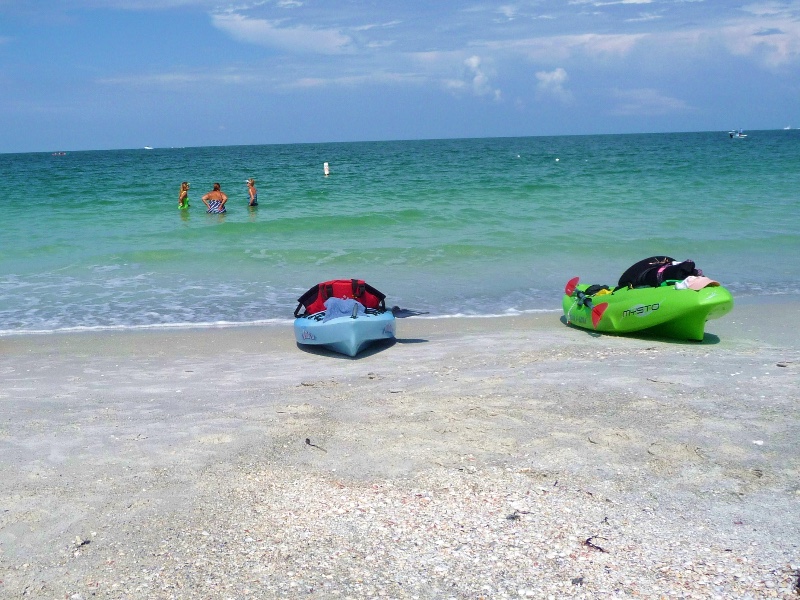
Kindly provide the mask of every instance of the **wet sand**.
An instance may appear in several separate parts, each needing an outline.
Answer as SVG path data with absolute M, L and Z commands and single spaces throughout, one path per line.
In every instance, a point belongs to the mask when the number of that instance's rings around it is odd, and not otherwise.
M 800 320 L 797 304 L 737 306 L 729 316 L 709 323 L 703 343 L 607 336 L 565 326 L 556 312 L 502 318 L 400 319 L 397 341 L 352 358 L 297 348 L 289 324 L 223 329 L 85 333 L 0 338 L 0 597 L 95 598 L 395 597 L 399 598 L 604 597 L 797 597 L 800 562 L 800 419 L 798 415 L 800 348 L 791 327 Z

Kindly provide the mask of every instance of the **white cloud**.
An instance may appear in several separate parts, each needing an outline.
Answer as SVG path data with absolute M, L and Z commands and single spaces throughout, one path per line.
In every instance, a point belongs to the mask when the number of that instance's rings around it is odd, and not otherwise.
M 307 76 L 294 79 L 278 79 L 269 74 L 256 71 L 237 69 L 228 69 L 227 71 L 193 72 L 171 72 L 101 78 L 96 81 L 102 85 L 149 89 L 157 89 L 177 91 L 184 91 L 187 86 L 200 86 L 206 88 L 214 86 L 267 86 L 275 90 L 306 89 L 336 86 L 341 87 L 349 87 L 365 85 L 419 85 L 430 81 L 430 78 L 414 73 L 406 73 L 381 70 L 362 74 L 327 76 Z
M 691 110 L 691 107 L 682 100 L 662 94 L 656 90 L 648 88 L 617 90 L 612 90 L 612 98 L 616 100 L 616 105 L 610 112 L 617 116 L 658 116 Z
M 69 5 L 64 7 L 72 9 L 79 8 L 122 10 L 138 11 L 161 10 L 170 10 L 175 8 L 192 7 L 198 6 L 202 8 L 209 8 L 213 5 L 211 1 L 205 0 L 77 0 L 72 2 L 60 4 Z M 53 7 L 48 7 L 48 10 L 53 10 Z
M 465 60 L 464 63 L 468 70 L 468 77 L 471 77 L 471 86 L 474 93 L 480 96 L 490 95 L 496 100 L 500 100 L 502 95 L 500 89 L 492 89 L 489 83 L 489 78 L 481 67 L 481 57 L 474 55 Z
M 98 79 L 97 83 L 104 85 L 146 88 L 155 88 L 181 90 L 185 86 L 194 84 L 209 85 L 242 85 L 263 82 L 262 78 L 251 73 L 230 70 L 218 72 L 203 73 L 183 72 L 176 72 L 110 77 Z
M 589 5 L 597 7 L 601 7 L 615 5 L 630 5 L 651 4 L 654 0 L 573 0 L 568 4 L 581 5 Z
M 518 9 L 516 6 L 508 5 L 504 5 L 497 8 L 497 11 L 507 20 L 513 20 L 517 17 Z
M 306 77 L 282 84 L 279 87 L 283 89 L 300 89 L 317 88 L 333 86 L 339 86 L 341 87 L 378 84 L 420 84 L 423 80 L 417 75 L 392 72 L 376 72 L 371 74 L 330 77 Z
M 713 28 L 698 28 L 687 30 L 654 34 L 647 40 L 657 49 L 687 56 L 710 55 L 715 48 L 731 55 L 751 59 L 755 63 L 772 70 L 800 62 L 800 16 L 794 20 L 770 19 L 750 19 L 732 22 Z
M 650 12 L 642 12 L 636 17 L 626 19 L 627 22 L 637 22 L 642 23 L 662 19 L 663 15 L 658 14 Z
M 648 53 L 655 53 L 662 57 L 667 53 L 675 55 L 677 61 L 693 60 L 695 56 L 709 56 L 714 47 L 731 55 L 751 58 L 757 63 L 769 69 L 775 69 L 800 62 L 800 14 L 781 13 L 782 17 L 776 17 L 762 5 L 759 10 L 770 17 L 757 17 L 724 23 L 711 27 L 700 27 L 659 32 L 620 34 L 603 34 L 591 33 L 490 41 L 474 45 L 484 48 L 498 60 L 504 55 L 519 55 L 533 62 L 543 64 L 563 63 L 574 59 L 585 58 L 595 61 L 606 62 L 638 54 L 645 60 Z M 664 18 L 654 13 L 641 13 L 638 17 L 629 20 L 643 23 Z
M 457 79 L 446 79 L 441 82 L 445 88 L 445 89 L 459 91 L 466 89 L 466 84 L 463 80 Z
M 723 28 L 719 34 L 728 50 L 735 55 L 755 57 L 766 66 L 770 68 L 775 68 L 800 61 L 800 24 L 797 20 L 791 21 L 785 21 L 781 19 L 760 20 L 753 23 L 747 22 Z
M 565 69 L 559 67 L 552 71 L 540 71 L 535 74 L 537 81 L 537 94 L 541 96 L 544 95 L 553 97 L 566 102 L 572 100 L 572 94 L 564 86 L 568 79 L 568 75 Z
M 580 55 L 596 59 L 603 59 L 624 56 L 630 53 L 638 43 L 647 38 L 650 34 L 590 34 L 555 36 L 488 42 L 483 44 L 488 50 L 509 52 L 521 54 L 530 60 L 546 62 L 559 62 Z
M 470 55 L 465 58 L 463 53 L 459 51 L 431 51 L 407 54 L 420 72 L 419 78 L 438 83 L 443 86 L 446 90 L 459 92 L 470 91 L 477 96 L 489 96 L 499 102 L 502 98 L 502 90 L 492 87 L 490 79 L 491 70 L 483 58 L 477 55 Z
M 753 4 L 740 7 L 743 11 L 759 17 L 767 16 L 785 18 L 790 18 L 797 15 L 791 13 L 796 13 L 798 6 L 797 2 L 791 3 L 770 1 L 772 2 L 766 2 Z
M 212 22 L 214 26 L 225 32 L 235 39 L 243 42 L 275 48 L 294 53 L 339 54 L 350 51 L 352 43 L 351 38 L 334 29 L 317 29 L 302 25 L 290 27 L 280 27 L 274 22 L 263 19 L 254 19 L 235 13 L 217 13 L 212 15 Z
M 651 4 L 653 0 L 619 0 L 617 1 L 594 2 L 593 5 L 598 7 L 623 4 L 621 5 L 630 5 Z
M 396 20 L 383 23 L 374 23 L 358 26 L 351 29 L 354 31 L 368 31 L 374 29 L 383 29 L 396 27 L 396 26 L 401 24 L 401 21 Z
M 409 57 L 415 62 L 427 67 L 444 64 L 448 65 L 455 61 L 461 60 L 463 55 L 454 51 L 426 51 L 422 52 L 414 52 L 409 54 Z

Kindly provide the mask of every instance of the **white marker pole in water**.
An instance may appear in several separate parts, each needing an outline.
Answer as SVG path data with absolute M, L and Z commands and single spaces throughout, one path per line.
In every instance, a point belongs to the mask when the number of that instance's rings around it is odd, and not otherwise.
M 323 166 L 324 176 L 328 177 L 330 172 L 329 170 L 329 166 L 328 162 L 324 162 Z

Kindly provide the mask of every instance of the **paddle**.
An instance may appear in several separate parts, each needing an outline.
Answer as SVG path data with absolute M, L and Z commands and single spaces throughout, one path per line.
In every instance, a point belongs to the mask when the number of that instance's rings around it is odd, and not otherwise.
M 417 316 L 426 314 L 430 314 L 426 311 L 419 311 L 408 309 L 404 309 L 397 306 L 391 307 L 391 311 L 396 318 L 405 318 L 413 316 Z

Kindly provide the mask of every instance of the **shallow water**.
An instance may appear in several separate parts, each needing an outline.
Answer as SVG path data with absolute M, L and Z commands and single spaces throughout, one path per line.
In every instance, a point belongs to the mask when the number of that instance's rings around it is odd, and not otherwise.
M 317 282 L 334 278 L 360 277 L 387 294 L 387 303 L 439 315 L 485 315 L 536 310 L 559 310 L 564 282 L 576 274 L 589 283 L 614 283 L 627 266 L 656 253 L 691 260 L 745 301 L 800 293 L 800 210 L 800 131 L 752 131 L 746 140 L 731 140 L 725 132 L 248 146 L 35 154 L 0 155 L 0 167 L 9 200 L 0 243 L 0 334 L 84 328 L 197 325 L 215 323 L 246 323 L 291 318 L 298 296 Z M 218 180 L 230 198 L 226 215 L 207 215 L 199 198 Z M 179 183 L 191 181 L 190 210 L 176 210 Z M 248 209 L 245 178 L 256 178 L 260 206 Z M 323 177 L 323 162 L 330 162 L 331 176 Z

